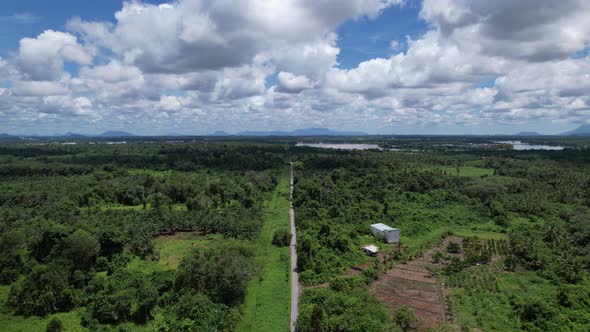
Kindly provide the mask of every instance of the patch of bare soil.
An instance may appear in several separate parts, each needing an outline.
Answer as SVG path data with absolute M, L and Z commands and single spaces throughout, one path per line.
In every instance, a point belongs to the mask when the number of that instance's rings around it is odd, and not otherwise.
M 430 328 L 438 328 L 444 321 L 444 299 L 437 278 L 431 271 L 444 266 L 433 262 L 433 255 L 438 251 L 446 254 L 446 247 L 451 241 L 461 244 L 462 238 L 452 236 L 447 238 L 440 244 L 432 248 L 419 257 L 401 264 L 395 265 L 392 269 L 381 275 L 379 279 L 371 284 L 370 291 L 378 300 L 388 305 L 394 311 L 404 305 L 411 308 L 420 322 L 418 327 L 419 331 L 426 331 Z
M 362 272 L 372 264 L 373 263 L 369 262 L 362 265 L 353 267 L 346 272 L 345 273 L 344 275 L 347 276 L 354 276 L 362 274 Z
M 389 305 L 393 311 L 404 305 L 410 307 L 414 312 L 420 321 L 419 330 L 424 331 L 431 327 L 436 329 L 443 321 L 443 309 L 439 295 L 437 279 L 428 271 L 413 271 L 405 269 L 408 264 L 399 264 L 384 274 L 370 286 L 370 292 L 380 301 Z

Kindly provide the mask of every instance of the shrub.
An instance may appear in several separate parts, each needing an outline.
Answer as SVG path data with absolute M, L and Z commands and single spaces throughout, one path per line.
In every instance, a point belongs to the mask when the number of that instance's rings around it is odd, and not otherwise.
M 462 271 L 465 266 L 465 263 L 458 258 L 457 257 L 453 257 L 450 262 L 450 264 L 446 266 L 443 272 L 448 275 Z
M 63 331 L 63 325 L 60 319 L 58 318 L 54 318 L 47 324 L 46 331 L 47 332 L 59 332 Z
M 395 323 L 404 331 L 412 331 L 416 329 L 417 325 L 417 319 L 413 311 L 407 306 L 403 305 L 395 312 L 393 318 Z
M 178 268 L 175 281 L 175 288 L 179 291 L 183 289 L 193 289 L 207 295 L 215 302 L 219 302 L 229 305 L 240 304 L 244 296 L 248 282 L 255 272 L 254 253 L 250 247 L 239 244 L 229 244 L 222 246 L 208 249 L 196 250 L 189 255 L 184 257 Z
M 447 251 L 448 253 L 452 253 L 456 254 L 459 253 L 461 248 L 459 244 L 454 242 L 450 242 L 447 247 Z
M 433 254 L 432 258 L 434 263 L 439 263 L 443 258 L 443 254 L 441 252 L 437 251 Z
M 148 277 L 139 272 L 130 272 L 122 269 L 117 271 L 110 277 L 97 276 L 89 283 L 88 290 L 90 293 L 87 309 L 89 321 L 96 320 L 102 324 L 115 324 L 127 321 L 132 321 L 138 323 L 144 323 L 151 318 L 151 311 L 156 305 L 158 297 L 158 290 L 153 286 Z
M 282 229 L 276 231 L 273 236 L 272 243 L 273 245 L 281 247 L 289 246 L 291 239 L 291 234 L 286 230 Z
M 369 282 L 373 280 L 377 280 L 379 278 L 380 272 L 377 268 L 373 267 L 370 267 L 362 271 L 363 276 L 365 276 Z
M 61 266 L 53 265 L 41 265 L 34 268 L 25 278 L 20 280 L 13 284 L 10 290 L 7 303 L 14 309 L 16 314 L 28 316 L 32 315 L 43 316 L 54 312 L 71 310 L 76 305 L 77 297 L 75 292 L 68 283 L 69 275 L 68 271 Z

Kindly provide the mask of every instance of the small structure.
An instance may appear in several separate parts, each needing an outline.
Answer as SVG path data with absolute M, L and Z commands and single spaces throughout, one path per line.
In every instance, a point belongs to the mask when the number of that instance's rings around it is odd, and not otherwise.
M 386 225 L 382 223 L 379 223 L 370 225 L 371 232 L 376 238 L 381 239 L 386 243 L 399 243 L 399 229 L 393 228 Z
M 363 246 L 363 250 L 367 255 L 372 256 L 377 256 L 378 252 L 378 247 L 374 245 L 370 244 L 372 245 L 368 245 L 364 247 Z

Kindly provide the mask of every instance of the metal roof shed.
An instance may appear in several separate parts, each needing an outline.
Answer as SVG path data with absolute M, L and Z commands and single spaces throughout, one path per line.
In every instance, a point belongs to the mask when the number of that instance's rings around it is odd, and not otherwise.
M 386 243 L 399 243 L 399 230 L 391 227 L 382 223 L 378 223 L 370 226 L 371 232 L 376 238 L 382 239 Z
M 366 245 L 368 246 L 363 247 L 364 252 L 369 255 L 374 256 L 376 256 L 378 253 L 378 247 L 374 245 Z

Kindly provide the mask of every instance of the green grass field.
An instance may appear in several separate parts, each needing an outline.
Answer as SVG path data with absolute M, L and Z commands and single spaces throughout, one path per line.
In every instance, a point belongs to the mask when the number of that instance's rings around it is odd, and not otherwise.
M 290 318 L 290 298 L 289 269 L 290 261 L 288 247 L 276 247 L 271 244 L 273 235 L 276 230 L 289 227 L 289 180 L 288 175 L 284 173 L 271 199 L 266 203 L 265 212 L 265 220 L 259 237 L 256 241 L 256 260 L 261 269 L 260 273 L 251 280 L 247 290 L 242 318 L 236 330 L 242 332 L 251 331 L 288 331 Z
M 557 287 L 553 285 L 548 281 L 540 277 L 533 272 L 518 272 L 514 273 L 497 273 L 496 275 L 498 282 L 499 293 L 468 290 L 461 288 L 454 288 L 453 293 L 455 300 L 458 320 L 461 326 L 473 328 L 476 327 L 488 331 L 508 331 L 520 325 L 519 319 L 513 310 L 510 304 L 510 296 L 517 295 L 526 298 L 530 297 L 555 298 L 557 291 Z
M 469 279 L 461 281 L 471 285 L 454 287 L 452 291 L 457 315 L 457 322 L 463 329 L 471 331 L 475 328 L 479 330 L 492 331 L 531 330 L 531 323 L 523 320 L 521 314 L 513 308 L 513 303 L 532 303 L 529 301 L 538 301 L 547 305 L 539 307 L 539 313 L 548 319 L 547 324 L 532 330 L 543 331 L 587 331 L 589 317 L 581 306 L 572 304 L 564 306 L 558 304 L 560 287 L 531 271 L 505 272 L 486 272 L 484 267 L 470 269 L 467 273 Z M 497 281 L 497 291 L 491 291 L 483 283 L 489 283 L 489 276 L 493 276 Z M 575 287 L 581 292 L 588 285 L 571 285 L 564 288 Z M 570 289 L 569 298 L 574 300 L 576 290 Z M 488 275 L 485 280 L 475 278 L 479 275 Z M 573 319 L 567 317 L 576 317 Z
M 208 246 L 213 242 L 221 239 L 221 237 L 216 235 L 211 234 L 206 236 L 201 235 L 195 232 L 188 233 L 178 233 L 174 235 L 165 236 L 161 236 L 153 240 L 160 255 L 158 262 L 147 261 L 136 258 L 128 264 L 128 268 L 134 270 L 150 273 L 156 271 L 175 269 L 177 268 L 182 258 L 196 248 L 204 248 Z
M 437 244 L 441 242 L 445 233 L 450 232 L 454 235 L 462 237 L 474 237 L 476 236 L 483 240 L 502 240 L 507 238 L 506 233 L 499 233 L 499 227 L 491 223 L 483 223 L 469 226 L 451 225 L 441 225 L 437 226 L 428 232 L 418 236 L 405 236 L 403 232 L 403 228 L 401 228 L 401 243 L 406 248 L 408 255 L 416 255 L 425 251 Z
M 492 223 L 486 223 L 477 225 L 469 226 L 456 226 L 450 227 L 450 231 L 455 235 L 462 237 L 477 237 L 483 240 L 502 240 L 507 239 L 507 235 L 500 232 L 500 227 Z
M 513 315 L 509 300 L 504 294 L 500 293 L 479 292 L 475 295 L 471 291 L 459 288 L 453 289 L 453 295 L 455 302 L 457 319 L 461 327 L 470 327 L 469 331 L 476 327 L 485 331 L 508 331 L 512 330 L 514 326 L 518 326 L 518 318 Z

